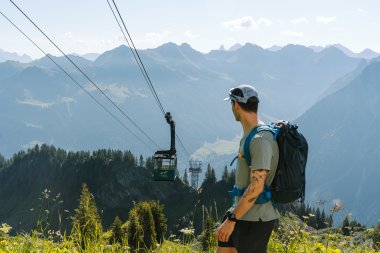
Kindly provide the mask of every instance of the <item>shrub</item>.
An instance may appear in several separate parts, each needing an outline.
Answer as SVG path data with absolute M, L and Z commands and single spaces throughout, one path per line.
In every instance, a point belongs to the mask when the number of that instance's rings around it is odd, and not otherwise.
M 98 213 L 95 201 L 86 184 L 83 184 L 81 193 L 79 201 L 79 205 L 77 209 L 75 209 L 75 213 L 72 219 L 72 226 L 71 236 L 76 245 L 82 249 L 88 248 L 93 242 L 97 242 L 100 238 L 103 232 L 100 217 Z
M 117 215 L 114 220 L 114 222 L 111 227 L 111 230 L 112 234 L 110 238 L 110 242 L 111 244 L 115 244 L 118 243 L 122 245 L 125 237 L 125 232 L 122 228 L 122 223 L 119 217 Z
M 156 234 L 156 241 L 160 244 L 162 244 L 164 240 L 164 237 L 166 233 L 167 229 L 167 218 L 165 217 L 164 210 L 164 206 L 159 203 L 159 201 L 151 201 L 150 203 L 153 217 L 154 221 L 154 225 Z

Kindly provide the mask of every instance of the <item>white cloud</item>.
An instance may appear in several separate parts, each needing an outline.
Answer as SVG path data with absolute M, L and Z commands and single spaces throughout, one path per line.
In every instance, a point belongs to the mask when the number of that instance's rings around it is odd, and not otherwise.
M 301 18 L 294 19 L 289 22 L 292 24 L 305 24 L 309 22 L 309 21 L 308 19 L 304 17 L 299 17 Z
M 256 30 L 261 26 L 265 26 L 267 27 L 272 26 L 273 22 L 267 18 L 263 17 L 259 18 L 258 20 L 254 20 L 254 18 L 250 16 L 245 16 L 240 18 L 228 21 L 222 22 L 222 24 L 221 24 L 223 27 L 232 31 L 252 30 Z
M 21 100 L 17 100 L 17 103 L 22 104 L 34 106 L 39 107 L 45 109 L 49 108 L 51 106 L 55 104 L 53 103 L 43 102 L 39 100 L 30 98 L 29 99 Z
M 222 26 L 232 31 L 250 30 L 255 30 L 258 28 L 258 24 L 256 22 L 253 18 L 249 16 L 246 16 L 241 18 L 232 20 L 230 21 L 222 22 Z
M 33 148 L 37 145 L 41 146 L 41 145 L 44 143 L 38 140 L 34 140 L 32 141 L 31 141 L 28 143 L 24 145 L 22 145 L 22 148 L 26 149 Z
M 111 39 L 92 39 L 73 37 L 75 38 L 70 39 L 77 48 L 81 48 L 83 53 L 84 52 L 103 52 L 104 50 L 108 50 L 116 47 L 122 44 L 126 44 L 124 38 L 120 32 L 117 36 Z
M 292 37 L 302 37 L 303 35 L 303 33 L 301 32 L 286 30 L 284 31 L 282 31 L 281 34 L 285 36 Z
M 137 90 L 135 92 L 134 90 L 134 95 L 139 96 L 143 98 L 147 98 L 148 96 L 148 95 Z
M 34 124 L 32 123 L 26 122 L 28 123 L 25 123 L 26 126 L 31 128 L 42 129 L 43 129 L 43 126 Z
M 75 101 L 73 98 L 69 97 L 62 97 L 61 100 L 63 103 L 71 103 Z
M 192 39 L 198 38 L 199 36 L 199 35 L 191 33 L 191 31 L 187 30 L 184 35 L 189 38 Z
M 323 16 L 317 16 L 316 18 L 316 22 L 320 24 L 327 24 L 335 21 L 336 20 L 336 16 L 329 16 L 331 17 Z
M 239 141 L 241 137 L 237 136 L 232 140 L 231 141 L 218 139 L 213 143 L 205 142 L 199 149 L 195 151 L 192 157 L 197 160 L 206 160 L 208 157 L 213 156 L 224 155 L 228 155 L 236 153 L 236 151 L 239 145 Z
M 143 39 L 141 40 L 145 43 L 153 44 L 155 45 L 160 44 L 165 41 L 165 39 L 173 33 L 172 31 L 165 31 L 161 33 L 153 32 L 147 33 Z
M 266 18 L 262 17 L 263 18 L 260 18 L 257 22 L 258 25 L 262 25 L 267 26 L 267 27 L 272 26 L 273 22 L 270 20 Z

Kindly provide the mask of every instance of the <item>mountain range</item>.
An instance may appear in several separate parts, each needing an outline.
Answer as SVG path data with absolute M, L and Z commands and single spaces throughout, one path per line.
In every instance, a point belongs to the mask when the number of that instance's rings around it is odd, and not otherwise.
M 265 50 L 249 43 L 235 51 L 214 50 L 207 54 L 203 54 L 193 49 L 187 44 L 177 45 L 169 43 L 156 48 L 140 51 L 141 57 L 165 109 L 173 114 L 178 133 L 191 154 L 201 148 L 205 143 L 213 143 L 221 139 L 231 140 L 240 134 L 239 126 L 233 121 L 229 106 L 222 100 L 228 93 L 228 89 L 241 83 L 252 83 L 259 89 L 262 99 L 262 118 L 267 121 L 275 119 L 294 119 L 314 104 L 322 93 L 333 81 L 355 69 L 362 60 L 348 57 L 336 48 L 329 48 L 319 53 L 302 46 L 290 45 L 275 52 Z M 8 157 L 21 148 L 38 143 L 54 144 L 70 150 L 93 149 L 105 147 L 118 148 L 127 148 L 123 140 L 134 138 L 96 104 L 48 58 L 45 57 L 26 64 L 8 61 L 0 64 L 0 84 L 1 109 L 5 120 L 1 122 L 0 153 Z M 169 130 L 137 66 L 129 49 L 124 45 L 101 54 L 94 62 L 72 55 L 68 56 L 96 83 L 133 119 L 162 147 L 168 146 Z M 50 56 L 87 90 L 97 98 L 118 117 L 124 119 L 68 61 L 63 57 Z M 138 144 L 134 146 L 136 153 L 148 154 L 146 146 Z M 136 130 L 126 121 L 129 127 L 138 134 Z
M 256 45 L 248 44 L 229 50 L 214 50 L 206 54 L 196 51 L 187 44 L 177 45 L 173 43 L 168 43 L 154 49 L 140 50 L 139 52 L 164 108 L 172 113 L 181 142 L 192 157 L 214 165 L 217 175 L 221 175 L 222 169 L 235 154 L 241 130 L 239 124 L 234 121 L 229 104 L 222 101 L 228 94 L 229 88 L 245 83 L 253 84 L 259 90 L 260 102 L 259 115 L 266 122 L 282 119 L 296 120 L 309 142 L 310 150 L 307 179 L 307 194 L 312 202 L 321 199 L 345 202 L 347 212 L 352 212 L 357 220 L 367 223 L 374 222 L 380 212 L 380 204 L 372 194 L 378 192 L 373 181 L 376 177 L 375 167 L 378 160 L 376 134 L 366 128 L 378 122 L 379 89 L 376 85 L 378 78 L 378 59 L 368 60 L 348 56 L 335 46 L 328 47 L 318 51 L 304 46 L 290 45 L 274 50 L 266 50 Z M 8 157 L 20 150 L 42 143 L 52 144 L 70 150 L 94 150 L 99 148 L 130 149 L 136 154 L 151 155 L 158 148 L 147 140 L 100 94 L 86 78 L 64 58 L 50 56 L 65 69 L 81 85 L 127 125 L 134 132 L 149 145 L 142 144 L 101 108 L 79 87 L 46 57 L 27 63 L 9 61 L 0 63 L 0 111 L 3 116 L 0 126 L 0 153 Z M 68 56 L 121 108 L 163 149 L 169 147 L 169 129 L 134 60 L 129 48 L 124 45 L 101 54 L 93 61 L 74 55 Z M 180 173 L 188 166 L 185 151 L 177 142 Z M 359 122 L 364 124 L 363 131 Z
M 374 61 L 366 66 L 340 89 L 324 98 L 297 119 L 297 123 L 302 127 L 302 131 L 310 143 L 309 150 L 307 190 L 310 201 L 327 200 L 342 204 L 345 209 L 344 214 L 351 213 L 353 217 L 366 224 L 373 224 L 373 218 L 380 215 L 380 204 L 378 196 L 380 189 L 377 185 L 380 174 L 379 168 L 380 160 L 380 134 L 376 127 L 380 122 L 380 62 Z

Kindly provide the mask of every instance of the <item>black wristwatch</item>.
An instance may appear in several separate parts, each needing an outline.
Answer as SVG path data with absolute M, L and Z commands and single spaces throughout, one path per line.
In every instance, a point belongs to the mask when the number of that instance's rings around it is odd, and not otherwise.
M 234 213 L 229 211 L 227 214 L 227 219 L 230 221 L 236 222 L 237 220 L 237 219 Z

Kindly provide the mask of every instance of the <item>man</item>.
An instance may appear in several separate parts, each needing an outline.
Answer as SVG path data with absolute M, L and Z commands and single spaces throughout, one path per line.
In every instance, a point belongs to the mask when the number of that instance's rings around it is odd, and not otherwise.
M 273 205 L 271 201 L 260 204 L 255 203 L 264 188 L 264 185 L 270 185 L 273 180 L 277 166 L 279 157 L 279 152 L 277 143 L 273 138 L 273 134 L 268 131 L 260 131 L 255 135 L 250 144 L 249 149 L 251 156 L 251 164 L 248 164 L 244 158 L 239 158 L 237 162 L 235 178 L 235 188 L 245 192 L 240 196 L 236 194 L 235 199 L 235 203 L 227 213 L 223 222 L 216 232 L 216 238 L 218 241 L 217 253 L 231 253 L 235 252 L 244 253 L 265 253 L 267 250 L 267 245 L 275 223 L 280 215 L 278 211 Z M 231 100 L 232 111 L 236 120 L 241 123 L 243 130 L 243 137 L 240 142 L 239 154 L 243 154 L 245 140 L 250 132 L 256 127 L 263 124 L 259 119 L 257 114 L 259 101 L 258 94 L 255 88 L 249 85 L 241 85 L 230 90 L 229 97 L 224 100 Z

